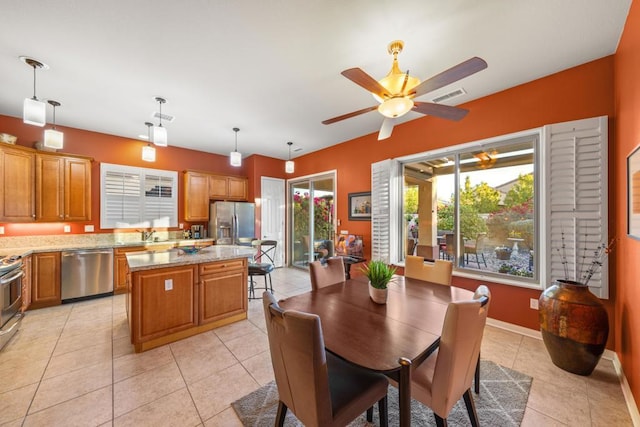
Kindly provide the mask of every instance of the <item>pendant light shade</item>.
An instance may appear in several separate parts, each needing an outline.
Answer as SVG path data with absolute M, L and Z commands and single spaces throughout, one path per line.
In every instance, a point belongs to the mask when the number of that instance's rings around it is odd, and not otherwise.
M 53 118 L 52 129 L 45 130 L 44 135 L 44 146 L 50 148 L 59 149 L 63 149 L 63 142 L 64 134 L 56 129 L 55 125 L 56 121 L 56 117 L 55 113 L 57 107 L 61 105 L 59 102 L 53 100 L 49 100 L 48 103 L 53 106 Z
M 291 160 L 291 147 L 293 143 L 291 142 L 286 142 L 289 147 L 289 155 L 288 159 L 285 163 L 285 172 L 288 173 L 294 173 L 295 168 L 294 161 Z
M 153 131 L 153 143 L 158 146 L 164 147 L 168 146 L 168 138 L 166 129 L 162 125 L 162 104 L 166 103 L 166 99 L 159 97 L 154 98 L 159 104 L 159 126 L 154 126 Z
M 242 162 L 242 157 L 240 152 L 238 152 L 237 147 L 237 136 L 238 132 L 240 129 L 236 127 L 232 129 L 235 133 L 235 147 L 234 151 L 230 153 L 230 162 L 231 166 L 237 167 L 241 166 Z
M 156 158 L 156 148 L 149 143 L 143 147 L 142 152 L 142 160 L 149 162 L 155 162 Z M 148 139 L 151 140 L 151 128 L 153 124 L 149 122 L 145 122 L 145 124 L 148 128 Z
M 25 98 L 23 105 L 23 119 L 24 123 L 42 127 L 46 124 L 46 104 L 38 99 L 36 95 L 36 68 L 48 69 L 48 66 L 39 61 L 29 57 L 21 56 L 20 59 L 28 65 L 33 68 L 33 98 Z

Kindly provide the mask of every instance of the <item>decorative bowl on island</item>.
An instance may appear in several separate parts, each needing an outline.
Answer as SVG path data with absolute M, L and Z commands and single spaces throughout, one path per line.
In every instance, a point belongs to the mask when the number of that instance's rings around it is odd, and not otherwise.
M 195 254 L 199 252 L 201 248 L 196 246 L 180 246 L 177 248 L 181 250 L 186 254 Z

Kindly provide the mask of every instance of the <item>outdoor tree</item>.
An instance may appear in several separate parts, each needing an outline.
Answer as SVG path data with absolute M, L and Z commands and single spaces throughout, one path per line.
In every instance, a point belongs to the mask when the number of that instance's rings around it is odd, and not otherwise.
M 517 182 L 514 185 L 508 192 L 505 198 L 504 203 L 506 207 L 513 207 L 527 203 L 533 200 L 534 192 L 534 179 L 533 174 L 528 174 L 524 175 L 519 175 Z
M 417 186 L 410 186 L 405 188 L 404 193 L 404 214 L 418 214 L 418 202 L 419 197 L 418 193 L 419 187 Z
M 473 187 L 474 199 L 475 205 L 479 213 L 489 213 L 494 212 L 499 209 L 500 195 L 499 191 L 490 186 L 484 182 L 481 183 Z

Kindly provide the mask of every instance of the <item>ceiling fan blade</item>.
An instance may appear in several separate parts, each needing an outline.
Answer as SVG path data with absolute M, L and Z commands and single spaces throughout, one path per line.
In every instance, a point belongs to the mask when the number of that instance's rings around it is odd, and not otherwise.
M 355 83 L 367 90 L 377 95 L 381 98 L 387 98 L 392 96 L 387 89 L 383 87 L 380 83 L 361 69 L 359 68 L 353 68 L 344 70 L 341 74 Z
M 473 57 L 431 78 L 424 81 L 410 91 L 407 95 L 413 95 L 417 97 L 438 89 L 487 68 L 487 63 L 482 59 L 478 57 Z
M 383 122 L 380 130 L 378 136 L 378 141 L 386 139 L 390 137 L 394 127 L 394 119 L 386 117 Z
M 329 119 L 322 121 L 322 125 L 323 124 L 327 125 L 330 124 L 362 114 L 372 111 L 377 110 L 378 106 L 374 106 L 370 107 L 367 107 L 367 108 L 356 111 L 339 116 Z
M 413 110 L 421 113 L 446 119 L 451 120 L 458 121 L 465 117 L 468 112 L 468 110 L 456 107 L 449 106 L 441 104 L 430 103 L 426 102 L 414 102 Z

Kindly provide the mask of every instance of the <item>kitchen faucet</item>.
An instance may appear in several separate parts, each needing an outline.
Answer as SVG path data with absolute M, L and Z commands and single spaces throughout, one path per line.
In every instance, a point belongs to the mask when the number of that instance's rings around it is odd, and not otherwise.
M 155 232 L 156 231 L 152 229 L 151 231 L 141 230 L 142 241 L 146 241 L 150 240 Z

